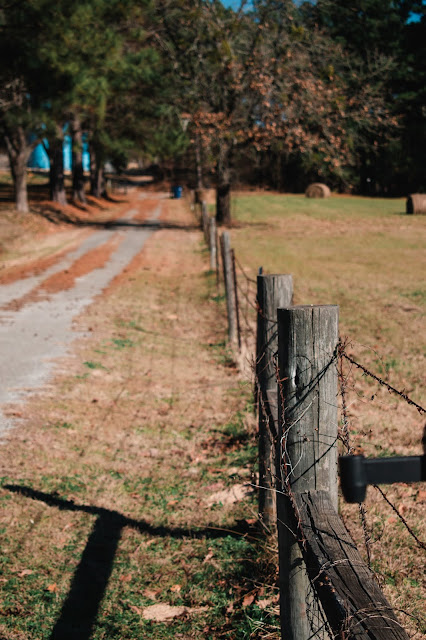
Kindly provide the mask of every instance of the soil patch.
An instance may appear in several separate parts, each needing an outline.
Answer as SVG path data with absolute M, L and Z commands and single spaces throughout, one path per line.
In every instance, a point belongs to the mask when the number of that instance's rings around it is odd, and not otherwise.
M 119 237 L 115 236 L 101 246 L 87 252 L 72 264 L 70 268 L 65 270 L 60 271 L 52 275 L 29 293 L 18 299 L 13 300 L 1 308 L 4 310 L 18 311 L 26 305 L 45 299 L 51 294 L 53 294 L 70 289 L 74 286 L 75 280 L 91 272 L 96 269 L 101 268 L 107 263 L 113 252 L 118 246 L 120 241 Z

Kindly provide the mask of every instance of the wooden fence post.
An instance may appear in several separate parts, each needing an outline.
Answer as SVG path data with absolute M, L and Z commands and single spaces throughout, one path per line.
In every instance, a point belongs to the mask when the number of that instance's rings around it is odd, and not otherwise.
M 220 261 L 219 240 L 219 235 L 217 227 L 217 223 L 216 225 L 215 236 L 216 258 L 216 285 L 218 290 L 219 290 L 220 280 Z
M 278 307 L 288 307 L 292 305 L 293 293 L 293 279 L 291 275 L 257 275 L 257 335 L 256 358 L 256 393 L 258 408 L 259 437 L 258 441 L 259 455 L 259 514 L 264 524 L 270 529 L 274 529 L 276 525 L 276 486 L 277 470 L 275 462 L 277 444 L 278 422 L 277 385 L 276 367 L 278 346 L 277 311 Z
M 235 308 L 236 315 L 237 335 L 237 340 L 239 349 L 241 350 L 241 337 L 240 314 L 239 302 L 238 287 L 238 283 L 237 279 L 236 266 L 235 253 L 233 248 L 231 248 L 232 269 L 232 273 L 234 286 Z
M 228 322 L 228 334 L 229 340 L 232 344 L 236 344 L 238 340 L 237 322 L 236 303 L 233 270 L 233 266 L 230 242 L 230 237 L 228 232 L 223 232 L 220 239 L 225 286 L 227 306 Z
M 205 201 L 204 200 L 201 204 L 201 208 L 202 226 L 204 237 L 207 244 L 209 243 L 209 218 L 208 214 L 207 205 Z
M 217 259 L 216 252 L 217 254 L 216 237 L 216 219 L 213 217 L 211 217 L 209 223 L 209 240 L 210 262 L 210 270 L 216 270 Z
M 279 412 L 278 457 L 280 469 L 281 490 L 278 494 L 277 501 L 280 577 L 281 622 L 282 636 L 286 640 L 303 640 L 329 637 L 326 631 L 322 610 L 310 584 L 299 545 L 301 534 L 295 507 L 298 495 L 318 490 L 327 492 L 333 507 L 337 510 L 337 380 L 336 349 L 338 341 L 338 306 L 300 306 L 278 310 L 278 346 L 279 380 L 278 398 Z

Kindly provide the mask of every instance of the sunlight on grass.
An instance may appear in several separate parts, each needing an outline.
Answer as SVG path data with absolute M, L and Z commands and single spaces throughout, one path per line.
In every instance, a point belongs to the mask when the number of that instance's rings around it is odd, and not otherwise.
M 423 278 L 425 263 L 424 253 L 426 220 L 424 216 L 408 216 L 404 214 L 404 201 L 400 199 L 378 199 L 338 196 L 322 200 L 307 199 L 303 196 L 273 195 L 242 195 L 234 199 L 233 209 L 236 217 L 236 226 L 232 231 L 232 242 L 239 259 L 254 278 L 259 266 L 263 267 L 264 273 L 292 273 L 294 278 L 295 304 L 338 304 L 340 308 L 340 331 L 356 342 L 385 351 L 388 359 L 399 359 L 400 352 L 405 355 L 400 372 L 410 367 L 409 360 L 423 353 L 421 341 L 423 314 Z

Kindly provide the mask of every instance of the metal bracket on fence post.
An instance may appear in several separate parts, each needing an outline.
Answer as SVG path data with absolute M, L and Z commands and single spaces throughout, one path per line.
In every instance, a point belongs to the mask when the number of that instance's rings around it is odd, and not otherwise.
M 397 482 L 412 483 L 426 480 L 426 455 L 384 458 L 366 458 L 362 455 L 346 455 L 338 458 L 341 487 L 344 499 L 350 503 L 361 503 L 365 500 L 367 486 L 373 484 L 391 484 Z

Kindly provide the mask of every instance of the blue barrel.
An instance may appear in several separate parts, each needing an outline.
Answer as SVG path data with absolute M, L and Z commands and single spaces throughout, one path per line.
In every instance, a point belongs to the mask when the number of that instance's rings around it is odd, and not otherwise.
M 182 195 L 182 186 L 173 186 L 172 189 L 173 198 L 179 199 Z

